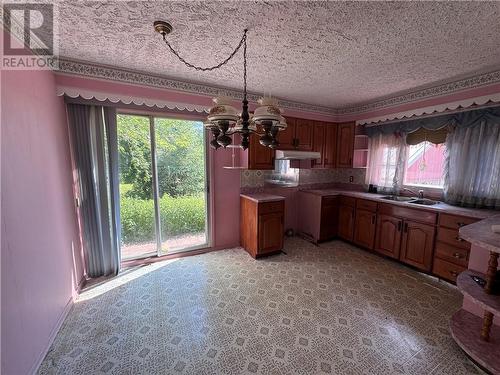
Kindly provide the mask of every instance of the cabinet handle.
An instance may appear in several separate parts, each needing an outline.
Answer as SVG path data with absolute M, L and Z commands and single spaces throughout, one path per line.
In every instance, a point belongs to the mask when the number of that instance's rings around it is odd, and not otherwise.
M 352 159 L 350 156 L 349 161 L 350 166 L 352 163 Z
M 375 215 L 372 215 L 372 224 L 375 224 Z
M 461 259 L 462 257 L 463 256 L 459 253 L 457 252 L 456 251 L 453 255 L 454 258 Z
M 402 231 L 401 230 L 402 222 L 400 221 L 398 221 L 398 232 Z
M 406 233 L 408 230 L 408 223 L 405 223 L 404 226 L 404 232 Z
M 456 236 L 455 239 L 460 242 L 463 242 L 465 240 L 463 239 L 458 236 Z

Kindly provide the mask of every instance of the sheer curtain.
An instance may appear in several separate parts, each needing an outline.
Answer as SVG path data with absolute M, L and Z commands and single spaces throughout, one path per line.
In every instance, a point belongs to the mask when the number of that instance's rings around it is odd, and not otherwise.
M 406 149 L 405 136 L 399 133 L 389 133 L 391 134 L 378 133 L 369 138 L 368 147 L 368 164 L 366 178 L 366 183 L 369 184 L 377 185 L 379 192 L 399 194 L 400 187 L 403 183 L 405 159 L 407 154 Z
M 495 124 L 482 119 L 475 125 L 467 127 L 457 127 L 447 136 L 446 145 L 448 152 L 446 163 L 445 183 L 444 187 L 445 199 L 447 203 L 469 207 L 476 207 L 500 209 L 500 120 Z
M 118 153 L 116 131 L 116 112 L 114 108 L 76 104 L 67 104 L 68 119 L 76 167 L 78 171 L 80 202 L 80 211 L 83 223 L 83 239 L 87 270 L 89 277 L 95 277 L 117 274 L 120 266 L 120 232 L 118 176 Z

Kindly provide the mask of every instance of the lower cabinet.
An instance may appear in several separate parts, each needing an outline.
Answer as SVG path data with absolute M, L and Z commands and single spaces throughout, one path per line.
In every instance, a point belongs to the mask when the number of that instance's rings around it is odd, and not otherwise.
M 338 236 L 347 241 L 352 241 L 354 236 L 354 226 L 355 208 L 352 206 L 344 204 L 340 204 L 339 209 L 339 213 Z
M 399 259 L 403 262 L 425 271 L 431 271 L 433 253 L 435 230 L 434 226 L 410 221 L 405 221 L 403 225 L 403 233 L 400 257 Z
M 369 200 L 357 199 L 356 204 L 356 209 L 354 227 L 354 233 L 353 242 L 357 245 L 372 250 L 374 247 L 376 227 L 376 219 L 377 203 Z
M 321 215 L 320 230 L 319 241 L 323 241 L 334 238 L 337 234 L 338 230 L 338 200 L 336 196 L 331 197 L 327 196 L 322 198 L 321 203 Z
M 284 200 L 267 202 L 260 202 L 241 195 L 240 200 L 241 209 L 240 226 L 241 244 L 250 255 L 255 258 L 260 256 L 267 255 L 281 251 L 283 247 L 284 227 Z
M 376 233 L 376 238 L 375 251 L 387 256 L 397 259 L 399 258 L 401 239 L 401 232 L 403 220 L 401 219 L 386 215 L 378 215 Z

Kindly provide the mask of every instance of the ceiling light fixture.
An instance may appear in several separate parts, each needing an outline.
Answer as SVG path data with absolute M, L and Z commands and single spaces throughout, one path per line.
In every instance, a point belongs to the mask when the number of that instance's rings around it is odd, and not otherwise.
M 163 21 L 155 21 L 153 25 L 156 32 L 162 35 L 164 41 L 172 53 L 184 64 L 188 67 L 200 71 L 212 71 L 220 68 L 229 62 L 243 46 L 243 96 L 241 113 L 231 105 L 231 100 L 226 97 L 220 97 L 214 98 L 215 105 L 211 108 L 204 126 L 212 132 L 212 138 L 210 145 L 215 149 L 229 146 L 232 142 L 230 135 L 237 133 L 241 134 L 241 147 L 245 150 L 250 146 L 250 133 L 256 133 L 260 135 L 259 142 L 265 147 L 276 148 L 279 144 L 277 137 L 279 131 L 286 129 L 287 124 L 278 106 L 276 98 L 264 97 L 259 100 L 260 106 L 256 108 L 254 115 L 250 116 L 248 111 L 247 88 L 247 35 L 248 29 L 245 29 L 239 44 L 227 58 L 218 64 L 210 67 L 202 67 L 188 62 L 173 48 L 167 39 L 167 35 L 171 33 L 173 29 L 170 23 Z M 257 133 L 257 125 L 261 126 L 263 133 Z

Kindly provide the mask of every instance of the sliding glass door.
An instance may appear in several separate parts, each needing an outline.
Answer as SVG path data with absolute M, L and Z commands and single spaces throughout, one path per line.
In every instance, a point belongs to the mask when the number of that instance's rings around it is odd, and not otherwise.
M 191 250 L 208 246 L 208 216 L 206 144 L 202 122 L 147 116 L 137 116 L 120 113 L 117 117 L 119 155 L 121 234 L 121 246 L 122 260 L 131 259 Z

